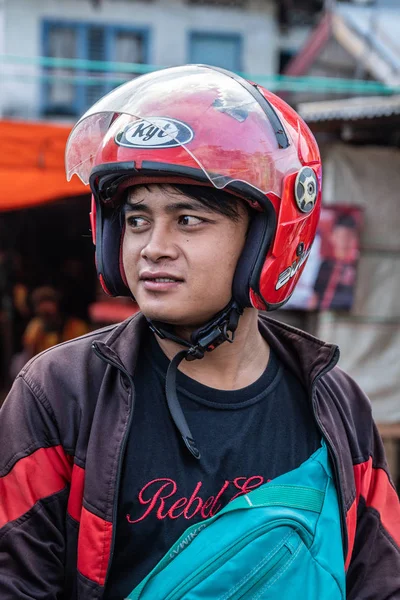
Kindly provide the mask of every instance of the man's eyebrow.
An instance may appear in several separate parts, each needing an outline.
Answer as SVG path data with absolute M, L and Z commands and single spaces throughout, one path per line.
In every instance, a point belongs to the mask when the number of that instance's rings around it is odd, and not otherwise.
M 206 205 L 198 201 L 195 200 L 191 201 L 178 202 L 166 205 L 165 210 L 167 212 L 174 212 L 182 210 L 188 210 L 208 212 L 213 212 L 211 208 L 207 207 Z
M 164 207 L 164 211 L 168 213 L 176 212 L 181 210 L 185 210 L 200 211 L 210 213 L 214 212 L 213 210 L 202 203 L 194 200 L 189 202 L 188 201 L 182 202 L 178 202 L 169 204 Z M 150 214 L 152 210 L 149 205 L 142 202 L 132 203 L 128 201 L 124 205 L 124 211 L 139 213 L 140 212 Z
M 150 207 L 142 202 L 132 203 L 128 201 L 124 203 L 123 208 L 124 212 L 141 212 L 150 213 L 151 211 Z

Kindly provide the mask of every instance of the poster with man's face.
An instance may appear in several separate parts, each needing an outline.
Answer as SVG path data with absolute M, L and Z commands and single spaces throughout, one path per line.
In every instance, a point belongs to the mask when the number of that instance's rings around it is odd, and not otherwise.
M 332 207 L 323 207 L 316 237 L 308 260 L 293 295 L 285 307 L 289 309 L 314 310 L 350 310 L 353 303 L 359 253 L 359 247 L 360 231 L 362 223 L 362 209 L 337 205 Z

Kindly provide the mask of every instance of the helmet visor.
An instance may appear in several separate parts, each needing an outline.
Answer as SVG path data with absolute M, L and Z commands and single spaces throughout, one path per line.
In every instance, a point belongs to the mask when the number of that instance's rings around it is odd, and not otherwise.
M 154 149 L 159 157 L 164 148 L 182 147 L 216 188 L 221 189 L 233 181 L 239 181 L 249 184 L 264 193 L 273 192 L 280 196 L 283 177 L 290 172 L 296 171 L 301 165 L 288 131 L 289 144 L 285 149 L 279 146 L 275 130 L 262 106 L 242 84 L 225 73 L 201 65 L 191 65 L 162 70 L 142 76 L 115 89 L 92 106 L 81 118 L 71 132 L 66 149 L 66 172 L 68 181 L 75 173 L 87 185 L 92 168 L 99 162 L 95 158 L 111 139 L 120 147 L 136 149 L 136 156 Z

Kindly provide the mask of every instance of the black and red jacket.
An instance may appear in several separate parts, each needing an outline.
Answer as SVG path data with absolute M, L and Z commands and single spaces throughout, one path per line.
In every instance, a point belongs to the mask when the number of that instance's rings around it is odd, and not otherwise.
M 112 558 L 120 473 L 126 438 L 134 412 L 134 392 L 132 379 L 142 336 L 151 335 L 144 317 L 139 314 L 119 325 L 109 327 L 55 347 L 34 358 L 19 374 L 0 412 L 0 600 L 98 600 L 102 598 Z M 342 512 L 343 547 L 346 558 L 348 600 L 385 600 L 400 598 L 400 504 L 388 473 L 382 444 L 372 419 L 369 401 L 353 380 L 337 368 L 338 348 L 274 320 L 260 317 L 260 331 L 282 361 L 301 379 L 308 390 L 316 421 L 330 450 Z

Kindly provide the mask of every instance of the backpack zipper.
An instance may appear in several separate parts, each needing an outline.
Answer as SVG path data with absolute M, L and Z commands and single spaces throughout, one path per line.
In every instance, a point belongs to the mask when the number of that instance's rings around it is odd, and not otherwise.
M 193 589 L 198 583 L 209 576 L 209 574 L 217 570 L 221 564 L 225 564 L 230 558 L 236 554 L 255 539 L 261 535 L 280 525 L 293 527 L 297 531 L 302 530 L 304 539 L 300 538 L 307 547 L 311 546 L 312 541 L 308 532 L 303 526 L 296 521 L 289 519 L 277 519 L 261 526 L 254 530 L 247 533 L 211 558 L 204 564 L 199 567 L 182 581 L 164 600 L 181 600 L 189 590 Z M 282 542 L 285 544 L 290 536 L 286 536 Z
M 294 559 L 300 550 L 302 540 L 298 535 L 294 545 L 291 541 L 292 535 L 290 539 L 285 541 L 281 548 L 265 563 L 261 565 L 249 580 L 240 586 L 240 587 L 233 595 L 225 596 L 219 600 L 244 600 L 249 597 L 248 595 L 250 592 L 252 598 L 263 589 L 264 585 L 268 582 L 272 584 L 274 578 L 284 566 L 286 567 L 290 558 Z

